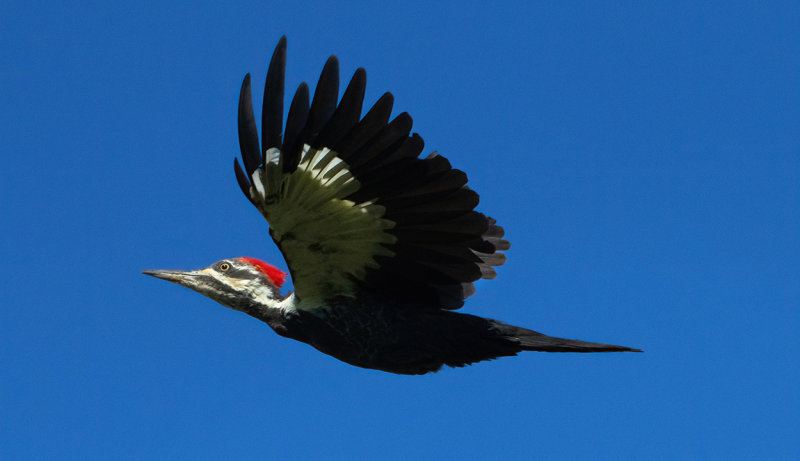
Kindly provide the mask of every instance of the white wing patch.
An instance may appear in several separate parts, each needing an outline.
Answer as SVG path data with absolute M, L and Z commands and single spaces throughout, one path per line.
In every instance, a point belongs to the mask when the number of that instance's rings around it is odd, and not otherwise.
M 397 239 L 384 231 L 395 226 L 393 222 L 382 218 L 386 209 L 370 201 L 359 203 L 343 199 L 359 189 L 360 185 L 350 172 L 347 164 L 328 148 L 316 149 L 304 144 L 297 170 L 289 174 L 282 173 L 280 151 L 271 149 L 266 152 L 265 165 L 254 172 L 250 194 L 270 224 L 273 237 L 278 243 L 291 269 L 299 309 L 312 309 L 321 305 L 325 298 L 334 295 L 354 296 L 355 281 L 363 279 L 368 268 L 378 267 L 374 257 L 380 255 L 390 256 L 394 254 L 382 244 L 393 244 Z

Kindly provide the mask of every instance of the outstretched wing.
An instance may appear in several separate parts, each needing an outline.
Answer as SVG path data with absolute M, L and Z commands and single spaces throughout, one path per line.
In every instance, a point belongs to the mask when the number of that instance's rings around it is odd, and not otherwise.
M 503 265 L 509 244 L 494 220 L 474 211 L 479 199 L 477 194 L 466 187 L 467 177 L 436 152 L 420 159 L 424 141 L 415 133 L 411 135 L 412 119 L 406 112 L 389 121 L 394 97 L 385 92 L 362 119 L 361 115 L 366 79 L 365 70 L 358 68 L 337 105 L 339 81 L 337 57 L 331 56 L 324 66 L 310 106 L 308 85 L 299 85 L 290 106 L 284 131 L 283 113 L 286 37 L 281 38 L 272 57 L 267 74 L 262 113 L 262 142 L 260 147 L 252 106 L 249 74 L 244 77 L 239 100 L 239 138 L 244 168 L 235 160 L 236 177 L 243 192 L 270 224 L 270 234 L 288 262 L 300 308 L 312 309 L 337 296 L 354 296 L 363 289 L 394 299 L 455 310 L 474 292 L 473 281 L 496 276 L 493 266 Z

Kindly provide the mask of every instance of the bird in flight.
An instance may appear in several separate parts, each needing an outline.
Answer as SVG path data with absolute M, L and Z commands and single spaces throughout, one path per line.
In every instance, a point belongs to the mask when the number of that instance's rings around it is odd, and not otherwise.
M 352 365 L 401 374 L 423 374 L 439 370 L 443 365 L 457 367 L 527 351 L 566 352 L 641 352 L 634 348 L 553 337 L 491 319 L 455 312 L 475 290 L 472 282 L 496 277 L 495 267 L 503 264 L 510 245 L 497 221 L 474 210 L 479 200 L 478 194 L 467 187 L 467 176 L 436 152 L 420 157 L 424 141 L 412 130 L 412 118 L 403 112 L 390 121 L 394 96 L 387 92 L 361 117 L 367 75 L 362 67 L 356 70 L 340 100 L 338 59 L 332 55 L 325 64 L 310 103 L 308 86 L 303 83 L 296 89 L 283 125 L 286 36 L 279 40 L 268 67 L 262 110 L 261 143 L 252 108 L 250 74 L 245 75 L 239 98 L 238 131 L 243 166 L 234 159 L 235 176 L 244 194 L 268 221 L 270 235 L 286 259 L 295 290 L 283 296 L 280 289 L 288 274 L 258 259 L 246 257 L 226 259 L 198 271 L 148 270 L 143 273 L 190 288 L 224 305 L 266 322 L 279 335 L 307 343 L 320 351 Z

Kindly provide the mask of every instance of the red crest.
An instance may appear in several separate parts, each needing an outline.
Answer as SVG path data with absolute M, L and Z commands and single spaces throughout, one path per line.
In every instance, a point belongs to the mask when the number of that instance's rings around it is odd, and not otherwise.
M 267 263 L 258 259 L 247 257 L 241 257 L 236 259 L 238 259 L 246 262 L 257 268 L 260 271 L 277 287 L 281 287 L 283 284 L 287 275 L 286 273 Z

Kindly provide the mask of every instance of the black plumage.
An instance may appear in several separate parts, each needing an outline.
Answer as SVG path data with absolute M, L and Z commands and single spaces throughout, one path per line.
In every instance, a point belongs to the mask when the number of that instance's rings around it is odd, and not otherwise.
M 336 110 L 315 140 L 316 147 L 336 146 L 339 140 L 348 133 L 358 124 L 361 114 L 366 86 L 366 73 L 363 68 L 359 68 L 355 72 L 348 85 Z
M 251 101 L 250 74 L 246 74 L 240 90 L 238 117 L 238 128 L 240 148 L 245 167 L 248 177 L 256 170 L 261 163 L 261 156 L 259 152 L 259 140 Z
M 284 36 L 279 41 L 272 56 L 268 69 L 265 85 L 262 109 L 262 154 L 271 148 L 280 148 L 282 143 L 284 90 L 285 84 L 286 50 L 286 37 Z
M 301 83 L 297 89 L 294 96 L 288 113 L 283 142 L 281 149 L 283 172 L 290 172 L 294 171 L 299 161 L 300 150 L 302 146 L 300 135 L 307 121 L 309 112 L 309 94 L 308 87 L 305 83 Z
M 333 145 L 333 150 L 339 153 L 344 161 L 349 162 L 352 160 L 352 154 L 376 135 L 389 120 L 394 101 L 393 95 L 387 92 L 383 94 L 367 113 L 349 133 L 344 134 L 339 142 Z

